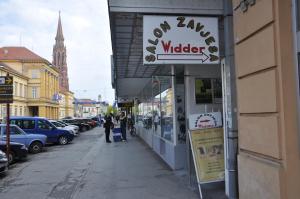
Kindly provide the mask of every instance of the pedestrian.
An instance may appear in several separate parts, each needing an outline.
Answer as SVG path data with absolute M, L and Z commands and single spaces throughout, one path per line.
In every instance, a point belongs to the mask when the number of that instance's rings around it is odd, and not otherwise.
M 127 141 L 126 134 L 126 126 L 127 120 L 126 116 L 124 112 L 121 112 L 120 120 L 120 124 L 122 137 L 122 141 Z
M 157 131 L 157 127 L 159 122 L 159 117 L 157 113 L 154 117 L 154 121 L 155 133 Z
M 119 122 L 120 117 L 118 113 L 115 118 L 116 118 L 117 125 Z
M 105 121 L 103 127 L 104 125 L 106 138 L 106 143 L 111 143 L 110 138 L 110 131 L 113 127 L 113 124 L 112 119 L 110 115 L 106 115 L 104 118 Z
M 100 113 L 98 116 L 98 124 L 100 128 L 102 124 L 102 117 Z

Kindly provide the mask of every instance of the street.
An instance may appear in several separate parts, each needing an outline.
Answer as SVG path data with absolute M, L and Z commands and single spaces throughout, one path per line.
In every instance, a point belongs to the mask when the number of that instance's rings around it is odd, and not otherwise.
M 174 174 L 139 138 L 129 138 L 128 142 L 113 143 L 109 144 L 105 143 L 104 129 L 98 127 L 94 129 L 80 134 L 70 145 L 60 146 L 55 145 L 47 147 L 44 152 L 34 155 L 29 155 L 28 161 L 19 162 L 11 166 L 7 174 L 0 176 L 0 199 L 7 199 L 23 198 L 30 199 L 67 199 L 71 198 L 78 199 L 87 199 L 91 198 L 104 199 L 149 199 L 164 199 L 168 198 L 177 199 L 198 198 L 198 193 L 190 189 L 189 190 L 185 175 Z

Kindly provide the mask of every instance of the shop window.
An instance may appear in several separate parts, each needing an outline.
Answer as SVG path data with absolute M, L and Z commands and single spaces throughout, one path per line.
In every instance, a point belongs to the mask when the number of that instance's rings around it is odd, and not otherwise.
M 154 94 L 153 101 L 153 109 L 151 115 L 154 133 L 158 135 L 167 140 L 172 141 L 174 140 L 173 119 L 173 103 L 174 99 L 173 98 L 172 77 L 168 76 L 164 76 L 166 77 L 157 77 L 153 78 L 152 85 L 152 93 Z
M 222 103 L 222 83 L 221 79 L 209 79 L 205 78 L 203 79 L 198 78 L 196 79 L 195 80 L 195 98 L 196 104 L 205 104 Z

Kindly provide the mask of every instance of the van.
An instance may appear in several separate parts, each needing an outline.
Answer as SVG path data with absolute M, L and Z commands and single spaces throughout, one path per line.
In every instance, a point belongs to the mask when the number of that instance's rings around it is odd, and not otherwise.
M 74 136 L 75 135 L 71 134 L 68 130 L 59 129 L 49 122 L 46 118 L 38 117 L 11 117 L 10 119 L 10 123 L 18 126 L 27 133 L 32 134 L 43 134 L 47 136 L 47 142 L 50 143 L 57 143 L 61 145 L 63 145 L 67 144 L 73 140 Z

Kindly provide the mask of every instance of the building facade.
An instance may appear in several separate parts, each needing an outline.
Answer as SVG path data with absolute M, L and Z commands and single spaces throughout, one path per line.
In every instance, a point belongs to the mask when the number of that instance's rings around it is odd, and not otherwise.
M 5 64 L 17 72 L 27 77 L 27 84 L 15 82 L 14 85 L 14 93 L 18 99 L 20 93 L 24 93 L 23 101 L 27 103 L 27 108 L 24 108 L 24 114 L 26 111 L 28 116 L 37 116 L 50 118 L 54 119 L 58 119 L 58 103 L 55 98 L 59 91 L 58 88 L 58 70 L 54 67 L 45 59 L 41 57 L 24 47 L 2 47 L 0 50 L 0 58 L 1 62 Z
M 138 111 L 137 131 L 139 135 L 172 169 L 186 171 L 190 178 L 191 183 L 206 190 L 208 184 L 197 184 L 195 168 L 188 136 L 190 130 L 188 125 L 191 115 L 200 113 L 221 112 L 223 116 L 224 156 L 224 192 L 229 198 L 256 199 L 294 199 L 299 198 L 300 168 L 300 139 L 299 120 L 300 106 L 299 83 L 300 5 L 298 0 L 268 0 L 252 1 L 248 0 L 198 1 L 192 0 L 165 2 L 158 1 L 108 0 L 113 51 L 112 62 L 112 84 L 116 91 L 117 101 L 134 100 Z M 170 63 L 170 53 L 176 56 L 183 51 L 189 52 L 189 44 L 173 46 L 171 44 L 188 34 L 186 29 L 200 32 L 201 38 L 214 32 L 201 32 L 205 26 L 194 22 L 205 20 L 201 17 L 217 19 L 219 60 L 212 64 L 203 64 L 203 57 L 197 61 L 193 60 L 192 64 L 184 63 L 187 58 L 183 56 L 179 64 Z M 159 114 L 160 122 L 157 129 L 153 125 L 154 114 Z M 159 45 L 163 45 L 165 51 L 170 52 L 165 58 L 159 50 Z M 174 29 L 178 32 L 176 37 L 167 37 Z M 211 44 L 217 40 L 205 39 L 206 44 Z M 211 182 L 209 187 L 219 187 L 220 184 Z M 190 45 L 197 42 L 186 38 Z M 173 19 L 178 21 L 177 26 L 172 24 Z M 151 29 L 147 28 L 152 24 L 157 24 Z M 151 17 L 159 20 L 144 20 Z M 165 61 L 156 62 L 159 57 Z M 212 51 L 216 48 L 207 48 Z
M 299 15 L 299 7 L 295 7 L 297 1 L 264 0 L 241 7 L 234 11 L 234 31 L 237 91 L 238 99 L 239 153 L 238 157 L 239 173 L 239 188 L 240 198 L 253 198 L 254 192 L 256 198 L 272 198 L 293 199 L 299 198 L 300 168 L 299 122 L 298 117 L 299 111 L 298 107 L 299 101 L 299 86 L 297 67 L 297 59 L 295 50 L 299 44 L 295 36 L 294 19 L 293 15 L 294 11 L 292 4 Z M 240 6 L 240 1 L 233 1 L 234 8 Z
M 29 78 L 26 76 L 16 71 L 5 64 L 0 62 L 0 76 L 6 76 L 8 72 L 10 74 L 9 75 L 13 77 L 14 82 L 13 83 L 14 90 L 13 97 L 13 104 L 10 105 L 10 114 L 13 116 L 26 116 L 28 115 L 27 96 L 28 82 Z M 0 119 L 2 119 L 6 117 L 6 113 L 7 109 L 5 104 L 1 104 L 0 107 Z

